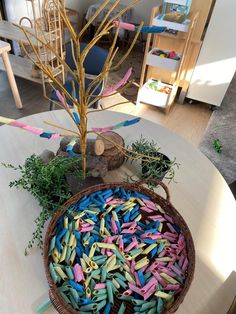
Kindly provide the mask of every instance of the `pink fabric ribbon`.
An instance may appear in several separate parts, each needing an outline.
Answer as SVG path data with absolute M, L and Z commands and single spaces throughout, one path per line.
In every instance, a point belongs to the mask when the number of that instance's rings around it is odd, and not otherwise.
M 118 82 L 117 83 L 106 90 L 104 91 L 103 96 L 108 96 L 112 94 L 112 93 L 116 91 L 120 88 L 124 86 L 128 81 L 130 77 L 132 74 L 132 68 L 129 68 L 129 69 L 123 78 Z

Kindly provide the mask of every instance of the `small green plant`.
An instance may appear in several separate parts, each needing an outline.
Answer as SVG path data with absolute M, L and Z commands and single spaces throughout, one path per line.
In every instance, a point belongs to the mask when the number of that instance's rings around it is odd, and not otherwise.
M 172 162 L 169 158 L 160 152 L 160 149 L 154 141 L 149 141 L 142 136 L 141 135 L 140 139 L 132 143 L 128 148 L 135 153 L 141 154 L 140 156 L 132 154 L 131 151 L 130 155 L 141 161 L 142 170 L 141 177 L 143 179 L 154 178 L 161 179 L 164 177 L 170 180 L 170 181 L 174 179 L 175 174 L 175 170 L 179 168 L 179 164 L 177 163 L 175 158 Z M 144 156 L 149 156 L 147 157 Z
M 212 145 L 214 150 L 219 154 L 222 152 L 222 148 L 223 148 L 221 143 L 219 139 L 215 139 L 214 141 L 213 139 Z
M 59 210 L 66 200 L 72 196 L 69 186 L 66 179 L 65 175 L 72 172 L 77 178 L 82 180 L 83 175 L 82 170 L 78 169 L 77 165 L 80 160 L 79 158 L 65 158 L 57 156 L 46 164 L 37 155 L 32 155 L 31 157 L 27 158 L 24 165 L 16 167 L 9 164 L 2 164 L 4 167 L 20 171 L 21 177 L 17 180 L 10 182 L 10 187 L 22 188 L 26 190 L 37 199 L 42 209 L 39 215 L 35 220 L 36 228 L 32 236 L 32 238 L 29 242 L 25 252 L 26 256 L 30 249 L 35 245 L 42 249 L 43 247 L 43 238 L 42 234 L 44 227 L 46 221 L 55 214 L 55 212 Z

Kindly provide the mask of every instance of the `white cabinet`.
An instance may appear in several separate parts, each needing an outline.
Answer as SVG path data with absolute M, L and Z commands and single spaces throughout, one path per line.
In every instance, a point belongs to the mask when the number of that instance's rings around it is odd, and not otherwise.
M 232 79 L 236 69 L 236 41 L 235 37 L 236 25 L 236 0 L 216 0 L 216 2 L 203 44 L 191 81 L 187 96 L 188 98 L 193 99 L 217 106 L 220 106 L 229 85 Z

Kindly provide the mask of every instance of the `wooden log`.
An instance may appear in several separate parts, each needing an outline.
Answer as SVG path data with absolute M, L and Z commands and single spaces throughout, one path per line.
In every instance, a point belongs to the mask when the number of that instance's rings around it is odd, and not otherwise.
M 87 139 L 87 147 L 86 152 L 87 150 L 87 155 L 94 155 L 98 156 L 102 155 L 105 149 L 105 147 L 104 143 L 101 139 L 95 138 L 97 139 Z M 69 138 L 63 138 L 60 143 L 60 149 L 65 152 L 66 152 L 67 146 L 70 143 L 71 139 Z M 73 151 L 78 154 L 82 153 L 81 152 L 81 148 L 79 140 L 78 140 L 74 147 Z
M 122 147 L 124 147 L 124 141 L 122 137 L 118 134 L 114 132 L 110 131 L 109 132 L 105 132 L 100 135 L 102 136 L 98 136 L 98 139 L 100 139 L 104 142 L 105 148 L 105 152 L 101 155 L 107 160 L 108 164 L 108 170 L 114 170 L 118 168 L 124 163 L 125 157 L 121 150 L 117 148 L 116 144 L 117 144 Z

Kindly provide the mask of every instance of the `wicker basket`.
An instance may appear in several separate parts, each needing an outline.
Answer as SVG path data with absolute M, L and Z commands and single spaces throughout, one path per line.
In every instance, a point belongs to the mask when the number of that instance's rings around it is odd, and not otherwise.
M 128 183 L 110 183 L 93 186 L 80 192 L 68 200 L 64 205 L 63 209 L 54 216 L 50 223 L 45 237 L 44 248 L 44 263 L 46 275 L 49 285 L 49 296 L 53 305 L 60 314 L 78 314 L 79 312 L 75 310 L 65 302 L 58 292 L 57 288 L 52 279 L 49 270 L 49 259 L 48 255 L 50 239 L 52 238 L 53 232 L 58 220 L 71 205 L 79 201 L 83 196 L 88 195 L 94 192 L 109 188 L 122 187 L 127 190 L 136 191 L 149 196 L 153 202 L 160 205 L 165 211 L 168 214 L 174 219 L 175 223 L 181 227 L 182 232 L 185 237 L 188 258 L 190 262 L 187 271 L 188 274 L 181 292 L 175 299 L 173 303 L 169 309 L 164 311 L 164 314 L 168 314 L 175 313 L 184 299 L 193 279 L 195 266 L 195 252 L 193 240 L 189 229 L 186 223 L 182 217 L 170 202 L 170 195 L 167 186 L 161 181 L 154 179 L 150 179 L 130 184 Z M 160 185 L 164 190 L 166 194 L 166 199 L 150 190 L 142 186 L 148 183 L 152 183 Z M 121 301 L 117 299 L 113 308 L 112 309 L 111 314 L 116 314 L 120 308 Z M 134 313 L 133 305 L 129 302 L 127 303 L 126 312 L 130 314 Z

